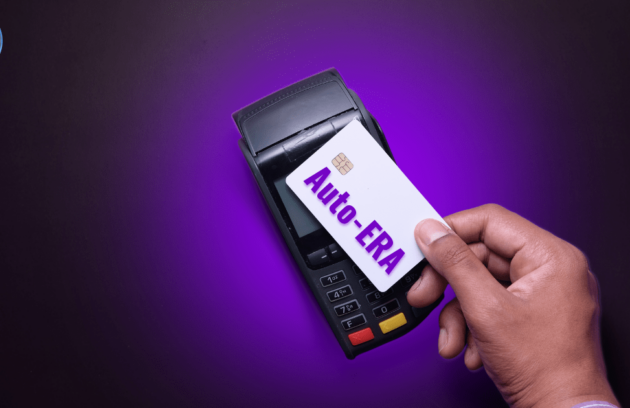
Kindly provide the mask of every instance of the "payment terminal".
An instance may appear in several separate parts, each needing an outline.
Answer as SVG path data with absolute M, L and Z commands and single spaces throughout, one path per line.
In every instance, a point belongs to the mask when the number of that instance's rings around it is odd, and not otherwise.
M 406 293 L 420 275 L 424 262 L 414 268 L 389 290 L 381 293 L 376 289 L 286 184 L 286 177 L 331 138 L 353 120 L 359 120 L 384 151 L 393 159 L 390 149 L 379 125 L 352 90 L 348 89 L 337 70 L 329 69 L 280 90 L 234 113 L 233 118 L 242 136 L 239 144 L 289 249 L 307 282 L 345 354 L 350 359 L 401 336 L 420 324 L 443 298 L 426 308 L 419 309 L 411 307 L 406 300 Z

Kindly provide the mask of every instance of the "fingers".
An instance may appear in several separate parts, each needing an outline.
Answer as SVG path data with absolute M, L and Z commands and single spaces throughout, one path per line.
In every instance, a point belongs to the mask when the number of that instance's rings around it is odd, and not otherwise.
M 555 247 L 560 239 L 516 214 L 493 203 L 447 216 L 444 219 L 459 236 L 467 243 L 482 242 L 490 250 L 502 258 L 512 260 L 510 274 L 510 280 L 514 282 L 526 274 L 538 268 L 549 259 L 549 251 L 544 248 Z
M 456 297 L 448 303 L 441 311 L 439 319 L 440 332 L 438 342 L 439 354 L 443 357 L 449 359 L 454 358 L 462 352 L 466 343 L 466 324 L 459 301 Z
M 470 370 L 476 370 L 482 367 L 483 365 L 481 358 L 479 354 L 477 345 L 470 331 L 468 331 L 467 338 L 467 346 L 466 351 L 464 355 L 464 360 L 466 367 Z
M 414 307 L 419 308 L 428 306 L 437 300 L 444 292 L 448 283 L 444 277 L 435 271 L 431 265 L 427 265 L 423 270 L 421 276 L 413 285 L 410 289 L 407 295 L 408 303 Z M 482 243 L 474 243 L 469 245 L 469 247 L 475 255 L 488 269 L 496 279 L 503 281 L 509 281 L 509 261 L 499 256 L 490 250 Z
M 419 308 L 427 306 L 436 301 L 443 293 L 447 285 L 446 279 L 438 273 L 428 264 L 423 270 L 421 276 L 413 285 L 410 289 L 407 295 L 407 299 L 409 304 L 414 307 Z
M 596 303 L 597 304 L 598 316 L 599 316 L 601 312 L 600 299 L 599 286 L 598 281 L 595 275 L 589 270 L 588 273 L 588 284 L 589 292 Z
M 483 308 L 488 306 L 492 307 L 492 300 L 504 296 L 506 292 L 503 287 L 489 272 L 464 241 L 456 234 L 434 219 L 425 219 L 416 226 L 415 231 L 416 242 L 432 267 L 444 277 L 450 283 L 458 298 L 465 310 Z
M 492 251 L 482 242 L 477 242 L 468 245 L 471 250 L 482 263 L 483 263 L 496 279 L 503 281 L 510 281 L 510 261 L 500 256 Z
M 464 360 L 465 364 L 469 370 L 476 370 L 483 366 L 475 341 L 470 331 L 468 331 L 465 319 L 461 309 L 461 305 L 456 297 L 448 303 L 443 309 L 440 314 L 439 322 L 440 328 L 440 333 L 438 341 L 439 354 L 443 357 L 449 359 L 453 358 L 459 355 L 467 344 Z
M 482 242 L 494 252 L 507 259 L 513 258 L 516 254 L 526 243 L 525 231 L 531 233 L 533 229 L 539 229 L 534 224 L 498 205 L 489 204 L 463 211 L 448 216 L 443 218 L 466 243 Z

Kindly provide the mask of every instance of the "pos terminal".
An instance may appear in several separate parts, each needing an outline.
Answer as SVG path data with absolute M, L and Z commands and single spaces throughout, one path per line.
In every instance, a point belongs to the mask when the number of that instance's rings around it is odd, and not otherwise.
M 376 289 L 286 184 L 286 177 L 331 138 L 353 120 L 358 120 L 388 155 L 393 157 L 380 126 L 364 106 L 356 93 L 348 89 L 337 70 L 329 69 L 280 90 L 234 113 L 233 118 L 242 136 L 239 144 L 289 249 L 307 282 L 345 354 L 349 359 L 401 336 L 420 324 L 438 304 L 442 298 L 426 308 L 418 309 L 411 307 L 406 300 L 406 293 L 419 276 L 425 262 L 419 264 L 389 290 L 381 292 Z

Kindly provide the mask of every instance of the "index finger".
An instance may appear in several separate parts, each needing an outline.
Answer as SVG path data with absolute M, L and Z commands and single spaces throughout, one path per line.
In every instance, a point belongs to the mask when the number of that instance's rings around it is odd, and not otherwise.
M 557 244 L 558 238 L 515 213 L 495 204 L 489 204 L 452 214 L 444 218 L 451 228 L 468 244 L 479 242 L 484 243 L 490 250 L 504 258 L 511 260 L 510 273 L 512 282 L 543 265 L 549 258 L 549 251 L 544 249 Z

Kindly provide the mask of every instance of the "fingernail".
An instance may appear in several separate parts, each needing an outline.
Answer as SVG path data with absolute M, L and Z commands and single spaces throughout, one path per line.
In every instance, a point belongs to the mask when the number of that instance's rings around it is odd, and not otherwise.
M 469 344 L 468 347 L 466 349 L 464 356 L 465 360 L 467 360 L 469 359 L 471 354 L 472 354 L 472 350 Z
M 449 233 L 449 230 L 440 222 L 436 220 L 432 219 L 426 219 L 418 223 L 415 229 L 415 233 L 424 244 L 428 246 L 433 242 Z
M 422 279 L 422 275 L 420 275 L 420 276 L 416 282 L 415 282 L 411 288 L 411 291 L 415 291 L 420 287 L 420 283 Z
M 473 352 L 473 348 L 469 342 L 464 355 L 464 360 L 465 362 L 469 360 L 472 356 Z
M 448 334 L 445 328 L 440 328 L 439 336 L 438 341 L 439 352 L 447 345 L 448 341 Z

